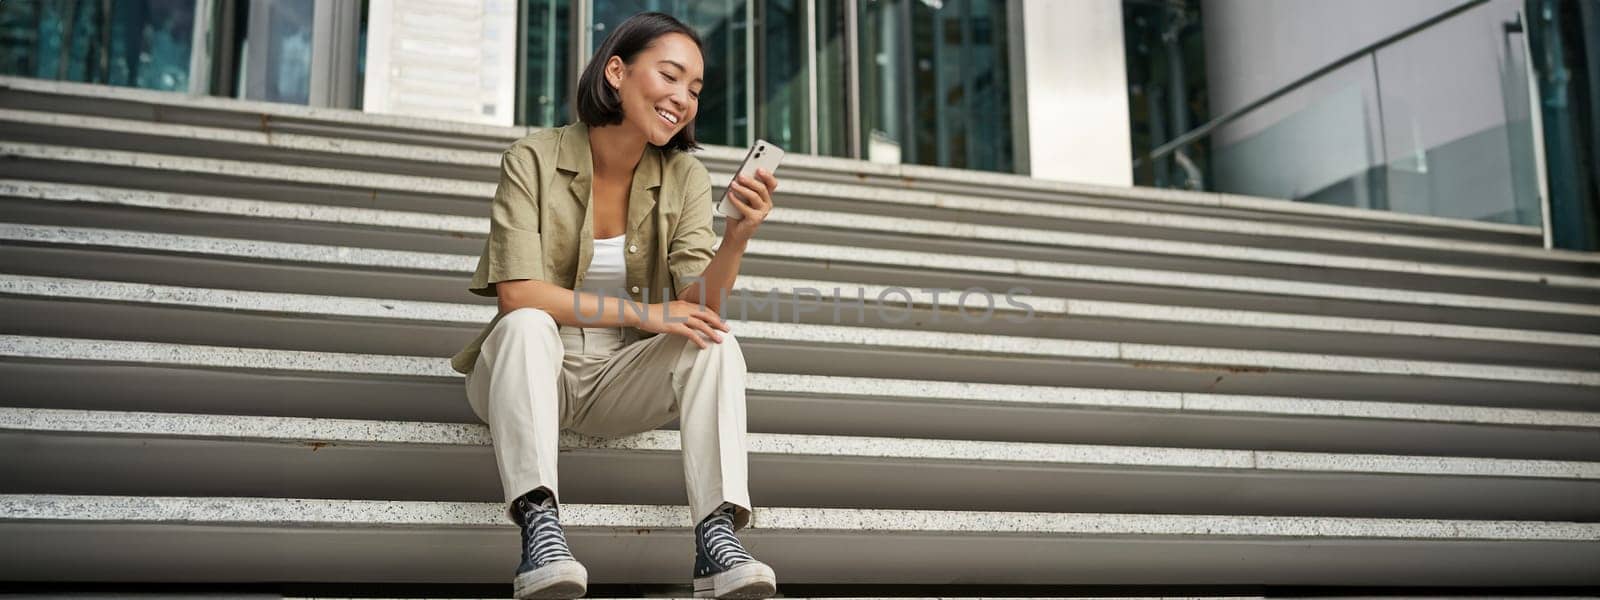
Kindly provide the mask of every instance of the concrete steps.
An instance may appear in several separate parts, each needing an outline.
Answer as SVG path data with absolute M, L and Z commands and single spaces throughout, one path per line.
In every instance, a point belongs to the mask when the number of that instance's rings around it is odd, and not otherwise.
M 1600 521 L 1600 462 L 1288 452 L 752 433 L 749 442 L 752 495 L 785 499 L 786 506 L 958 510 L 1048 511 L 1071 505 L 1076 511 L 1159 513 Z M 216 496 L 473 501 L 493 502 L 502 498 L 486 425 L 468 424 L 49 409 L 0 408 L 0 448 L 15 459 L 0 469 L 10 488 L 77 494 Z M 685 494 L 676 431 L 657 431 L 614 439 L 563 435 L 562 492 L 568 502 L 672 504 Z M 1181 484 L 1184 495 L 1168 493 Z
M 1385 281 L 1392 285 L 1403 281 L 1422 289 L 1469 291 L 1499 290 L 1503 294 L 1563 294 L 1590 301 L 1600 298 L 1598 270 L 1585 264 L 1582 275 L 1510 271 L 1500 268 L 1455 265 L 1168 240 L 1149 235 L 1133 237 L 982 225 L 941 223 L 934 220 L 794 208 L 773 219 L 772 239 L 779 241 L 819 240 L 830 245 L 861 246 L 885 250 L 962 252 L 976 257 L 1019 260 L 1062 259 L 1116 266 L 1154 268 L 1331 281 L 1355 284 Z M 176 172 L 207 178 L 253 181 L 256 185 L 313 183 L 419 197 L 403 204 L 424 208 L 422 197 L 484 198 L 493 194 L 494 182 L 441 178 L 399 174 L 124 151 L 3 142 L 0 154 L 11 158 L 3 175 L 31 173 L 35 176 L 94 181 L 82 174 L 88 170 L 128 184 L 149 178 L 147 171 Z M 452 201 L 449 214 L 461 214 L 463 201 Z M 304 189 L 296 194 L 303 197 L 317 193 Z M 960 218 L 946 213 L 945 219 Z
M 1589 523 L 1352 518 L 774 508 L 756 516 L 746 546 L 756 555 L 795 557 L 784 564 L 790 581 L 880 583 L 916 580 L 932 584 L 1028 582 L 1051 585 L 1121 582 L 1134 578 L 1147 584 L 1260 582 L 1264 584 L 1489 586 L 1522 584 L 1579 585 L 1593 582 L 1588 571 L 1600 558 L 1600 525 Z M 255 498 L 36 495 L 0 495 L 0 532 L 34 543 L 0 546 L 0 577 L 162 581 L 188 577 L 198 567 L 213 581 L 495 581 L 516 563 L 516 531 L 504 525 L 503 504 L 487 503 Z M 593 582 L 682 582 L 692 562 L 688 509 L 674 506 L 567 504 L 562 520 L 575 554 L 584 556 Z M 72 566 L 76 548 L 98 546 L 103 567 L 88 574 Z
M 816 374 L 836 374 L 845 357 L 858 357 L 881 371 L 926 374 L 928 362 L 944 361 L 941 378 L 998 382 L 992 373 L 1013 363 L 1052 361 L 1057 369 L 1033 377 L 1050 384 L 1099 379 L 1122 389 L 1146 389 L 1163 381 L 1201 383 L 1216 391 L 1315 395 L 1326 382 L 1337 382 L 1345 389 L 1451 395 L 1455 403 L 1512 406 L 1582 409 L 1590 406 L 1600 379 L 1593 369 L 1549 368 L 1428 360 L 1171 345 L 905 330 L 871 327 L 741 321 L 734 324 L 752 367 Z M 493 308 L 478 306 L 395 305 L 387 310 L 417 309 L 407 320 L 421 322 L 409 331 L 357 319 L 324 320 L 319 305 L 343 303 L 342 298 L 289 298 L 309 305 L 272 314 L 247 314 L 155 306 L 145 300 L 154 289 L 135 285 L 108 286 L 98 302 L 46 291 L 34 297 L 50 300 L 7 300 L 9 329 L 23 333 L 85 338 L 97 331 L 120 327 L 125 338 L 221 346 L 250 344 L 340 352 L 377 352 L 387 349 L 404 353 L 449 349 L 449 343 L 424 334 L 451 320 L 460 325 L 454 338 L 471 338 L 475 326 L 493 316 Z M 171 293 L 188 293 L 220 307 L 239 307 L 226 290 L 167 290 Z M 257 294 L 250 299 L 271 302 L 276 296 Z M 1495 393 L 1515 392 L 1514 401 Z
M 1165 446 L 1309 450 L 1330 447 L 1349 452 L 1406 452 L 1419 454 L 1594 459 L 1600 446 L 1600 415 L 1591 412 L 1275 397 L 807 375 L 754 371 L 748 389 L 755 398 L 750 416 L 752 431 L 1062 442 L 1125 442 L 1133 438 Z M 306 415 L 328 418 L 396 418 L 470 423 L 477 421 L 462 403 L 437 399 L 459 385 L 459 378 L 441 359 L 121 341 L 9 336 L 0 338 L 0 355 L 13 360 L 1 366 L 10 372 L 8 395 L 20 406 L 242 414 Z M 78 374 L 73 380 L 49 381 L 51 374 L 66 369 Z M 116 398 L 104 393 L 119 382 L 124 385 Z M 904 414 L 928 415 L 908 423 Z M 151 385 L 135 385 L 143 374 Z
M 748 253 L 729 312 L 747 358 L 754 526 L 741 538 L 788 583 L 860 595 L 878 585 L 921 585 L 960 596 L 961 585 L 1011 586 L 1050 597 L 1094 584 L 1137 593 L 1158 586 L 1228 589 L 1518 586 L 1553 591 L 1600 582 L 1600 254 L 1539 250 L 1534 229 L 1210 194 L 1068 185 L 995 174 L 790 156 L 774 216 Z M 500 150 L 527 131 L 0 77 L 0 451 L 0 535 L 25 543 L 0 545 L 0 581 L 320 584 L 384 594 L 376 584 L 505 584 L 515 564 L 515 530 L 504 524 L 489 441 L 445 360 L 493 316 L 494 305 L 463 291 L 482 245 Z M 692 559 L 674 423 L 658 431 L 612 440 L 564 436 L 562 458 L 568 532 L 598 585 L 683 585 Z M 710 147 L 698 155 L 720 183 L 741 150 Z M 981 297 L 958 298 L 971 285 L 999 295 L 987 323 Z

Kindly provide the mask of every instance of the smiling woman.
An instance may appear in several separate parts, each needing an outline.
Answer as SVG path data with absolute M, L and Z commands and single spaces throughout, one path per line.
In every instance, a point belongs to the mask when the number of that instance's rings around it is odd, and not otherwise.
M 513 582 L 517 598 L 576 598 L 587 590 L 587 572 L 568 549 L 560 524 L 556 467 L 560 429 L 607 438 L 652 430 L 678 418 L 690 509 L 697 519 L 693 581 L 697 597 L 763 598 L 776 593 L 774 571 L 745 551 L 733 533 L 749 524 L 752 512 L 746 473 L 745 365 L 742 350 L 719 313 L 748 243 L 771 210 L 776 178 L 766 171 L 734 181 L 727 193 L 744 217 L 726 225 L 720 246 L 712 226 L 712 187 L 705 167 L 687 152 L 698 147 L 693 130 L 705 84 L 703 47 L 695 31 L 664 13 L 639 13 L 615 28 L 595 53 L 578 82 L 574 104 L 579 120 L 567 126 L 541 130 L 516 141 L 502 156 L 502 175 L 492 205 L 489 237 L 468 290 L 498 299 L 499 312 L 478 337 L 451 361 L 466 376 L 467 399 L 475 414 L 489 425 L 510 517 L 523 531 L 522 559 Z

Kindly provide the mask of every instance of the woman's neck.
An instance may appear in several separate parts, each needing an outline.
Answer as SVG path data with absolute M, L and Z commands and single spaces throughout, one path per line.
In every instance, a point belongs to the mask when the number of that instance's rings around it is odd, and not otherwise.
M 621 177 L 625 179 L 631 176 L 643 154 L 647 141 L 644 135 L 623 124 L 587 128 L 595 176 L 609 178 Z

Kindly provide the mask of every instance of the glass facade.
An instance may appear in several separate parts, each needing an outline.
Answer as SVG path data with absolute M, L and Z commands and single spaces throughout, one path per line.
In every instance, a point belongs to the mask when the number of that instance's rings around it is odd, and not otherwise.
M 245 84 L 245 97 L 252 99 L 308 105 L 310 99 L 313 27 L 315 18 L 315 0 L 272 0 L 268 2 L 256 2 L 252 7 L 250 37 L 261 41 L 246 48 L 262 51 L 263 55 L 252 60 L 248 55 L 240 74 Z M 251 68 L 260 69 L 259 73 L 251 72 Z
M 170 91 L 187 91 L 196 18 L 194 0 L 6 0 L 0 3 L 0 73 L 45 79 L 94 83 Z
M 1014 169 L 1005 0 L 516 0 L 519 28 L 515 123 L 554 127 L 574 120 L 571 97 L 580 68 L 609 31 L 636 12 L 661 11 L 677 16 L 701 34 L 707 57 L 706 84 L 696 125 L 698 138 L 708 144 L 743 146 L 760 137 L 794 152 L 1001 171 Z M 178 91 L 196 90 L 224 96 L 318 106 L 362 107 L 367 62 L 367 22 L 372 0 L 333 6 L 310 0 L 10 0 L 0 4 L 0 68 L 7 74 Z M 191 87 L 191 62 L 205 67 Z M 196 38 L 204 61 L 191 61 Z M 354 60 L 341 53 L 348 39 Z
M 817 96 L 814 108 L 816 116 L 816 154 L 846 157 L 851 154 L 851 100 L 855 97 L 851 92 L 850 84 L 848 27 L 851 22 L 846 11 L 847 5 L 843 2 L 815 2 L 815 17 L 810 21 L 815 25 L 814 47 Z
M 571 48 L 572 40 L 570 23 L 572 18 L 572 2 L 568 0 L 529 0 L 523 4 L 523 78 L 520 123 L 542 127 L 562 126 L 575 118 L 570 98 L 578 75 L 574 72 Z
M 1549 180 L 1550 234 L 1555 247 L 1589 251 L 1600 250 L 1600 3 L 1563 0 L 1527 0 L 1526 33 L 1534 63 L 1539 66 L 1537 76 L 1537 98 Z
M 758 136 L 780 147 L 803 153 L 811 152 L 810 112 L 811 108 L 809 55 L 807 49 L 809 29 L 804 0 L 763 0 L 755 3 L 760 30 L 755 37 L 757 66 L 756 89 Z
M 1131 146 L 1136 157 L 1145 155 L 1160 145 L 1208 118 L 1204 39 L 1200 27 L 1202 2 L 1153 3 L 1123 2 L 1124 41 L 1127 70 Z M 1161 158 L 1135 162 L 1133 181 L 1138 185 L 1186 189 L 1202 189 L 1210 179 L 1210 138 L 1202 139 Z
M 1011 130 L 1009 69 L 1004 0 L 866 0 L 860 3 L 860 69 L 864 159 L 894 163 L 910 163 L 1001 171 L 1013 170 Z

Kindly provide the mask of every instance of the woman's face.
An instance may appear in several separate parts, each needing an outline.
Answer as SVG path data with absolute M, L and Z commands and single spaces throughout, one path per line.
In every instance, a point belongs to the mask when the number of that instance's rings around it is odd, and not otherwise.
M 641 131 L 652 145 L 664 146 L 695 118 L 703 85 L 703 60 L 700 49 L 689 37 L 676 33 L 660 36 L 648 47 L 637 54 L 631 64 L 625 64 L 618 56 L 612 56 L 607 63 L 606 79 L 618 92 L 622 103 L 623 123 Z

